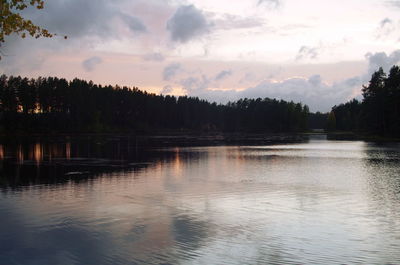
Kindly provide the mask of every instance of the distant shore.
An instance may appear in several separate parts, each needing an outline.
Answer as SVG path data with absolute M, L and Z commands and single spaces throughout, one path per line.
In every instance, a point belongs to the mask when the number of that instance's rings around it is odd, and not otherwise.
M 370 134 L 351 132 L 340 131 L 336 132 L 326 132 L 327 138 L 329 140 L 359 140 L 375 142 L 400 142 L 400 138 L 392 136 L 383 136 Z
M 7 134 L 0 134 L 0 138 L 1 142 L 16 141 L 23 139 L 35 139 L 43 141 L 53 141 L 73 139 L 75 140 L 92 138 L 100 141 L 107 140 L 129 139 L 136 142 L 140 145 L 161 146 L 184 145 L 234 145 L 238 144 L 243 145 L 263 145 L 281 143 L 289 143 L 304 142 L 316 137 L 321 136 L 329 140 L 359 140 L 375 142 L 400 142 L 400 138 L 390 137 L 386 137 L 350 132 L 326 132 L 323 130 L 314 130 L 309 132 L 289 133 L 227 133 L 219 132 L 167 131 L 159 132 L 148 134 L 129 132 L 107 133 L 29 133 Z
M 47 141 L 53 141 L 73 139 L 75 140 L 92 138 L 101 141 L 117 140 L 121 139 L 134 141 L 141 145 L 161 146 L 182 145 L 234 145 L 236 144 L 261 145 L 277 143 L 288 143 L 303 142 L 307 140 L 309 134 L 305 133 L 226 133 L 214 132 L 210 133 L 182 132 L 163 132 L 161 133 L 148 134 L 132 133 L 63 133 L 41 134 L 4 134 L 0 136 L 1 141 L 14 141 L 20 139 L 30 139 L 30 138 Z

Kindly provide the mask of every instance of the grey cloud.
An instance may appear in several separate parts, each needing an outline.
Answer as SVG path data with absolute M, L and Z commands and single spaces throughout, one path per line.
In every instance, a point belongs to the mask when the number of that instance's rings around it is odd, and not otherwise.
M 20 75 L 24 71 L 37 71 L 41 69 L 46 59 L 47 54 L 42 51 L 35 48 L 35 45 L 45 45 L 44 39 L 35 39 L 27 38 L 22 41 L 16 34 L 11 36 L 7 37 L 5 43 L 1 44 L 1 50 L 0 71 L 6 74 L 11 75 Z
M 146 54 L 142 56 L 143 60 L 148 61 L 152 61 L 161 62 L 165 60 L 165 58 L 163 54 L 156 52 L 157 53 L 152 53 Z
M 225 14 L 207 13 L 207 17 L 210 22 L 210 30 L 226 30 L 249 29 L 254 29 L 261 28 L 264 32 L 266 31 L 283 36 L 291 35 L 297 32 L 306 30 L 313 27 L 311 25 L 301 24 L 288 24 L 283 26 L 277 27 L 271 26 L 266 23 L 265 17 L 252 16 L 250 17 L 245 17 L 237 15 Z
M 390 24 L 394 23 L 393 22 L 391 19 L 387 18 L 383 19 L 380 23 L 380 27 L 382 28 L 386 26 L 384 25 Z
M 184 79 L 180 81 L 180 83 L 184 89 L 190 93 L 195 93 L 198 91 L 203 91 L 208 88 L 211 82 L 208 78 L 207 76 L 203 75 L 200 77 L 189 77 Z
M 215 76 L 215 80 L 218 81 L 219 81 L 226 78 L 227 77 L 231 75 L 232 75 L 232 70 L 224 70 L 222 71 Z
M 309 77 L 309 79 L 297 78 L 293 78 L 280 82 L 264 81 L 253 87 L 248 88 L 242 91 L 228 90 L 208 90 L 202 89 L 192 90 L 187 90 L 189 95 L 196 96 L 210 100 L 224 103 L 242 98 L 262 98 L 266 97 L 286 100 L 289 101 L 301 102 L 308 105 L 312 111 L 327 111 L 334 105 L 344 102 L 350 98 L 353 89 L 361 85 L 361 83 L 352 82 L 352 83 L 347 80 L 330 85 L 323 83 L 318 75 Z
M 192 39 L 203 35 L 209 32 L 211 25 L 207 20 L 203 12 L 192 5 L 185 6 L 181 6 L 177 9 L 175 13 L 167 22 L 167 29 L 170 33 L 171 40 L 183 43 L 187 42 Z
M 258 85 L 241 92 L 241 96 L 252 97 L 256 97 L 256 95 L 264 97 L 269 97 L 287 100 L 292 100 L 296 102 L 301 102 L 308 105 L 312 111 L 327 111 L 334 105 L 347 101 L 351 95 L 353 89 L 361 85 L 360 83 L 352 83 L 350 87 L 348 80 L 342 82 L 338 82 L 330 85 L 322 82 L 320 75 L 314 75 L 307 79 L 299 78 L 293 78 L 277 83 L 268 81 L 262 82 Z
M 386 1 L 386 3 L 392 6 L 400 8 L 400 1 L 398 0 L 392 0 L 390 1 Z
M 394 51 L 388 55 L 384 52 L 371 53 L 367 53 L 365 56 L 368 61 L 368 69 L 367 78 L 369 78 L 373 72 L 375 72 L 380 67 L 382 67 L 385 72 L 388 72 L 391 67 L 396 64 L 400 64 L 400 49 Z
M 243 17 L 235 15 L 229 14 L 223 14 L 222 17 L 216 18 L 215 19 L 215 14 L 209 14 L 214 29 L 226 30 L 237 29 L 247 29 L 261 27 L 265 25 L 265 23 L 262 18 L 254 17 Z
M 106 0 L 98 0 L 94 3 L 86 0 L 53 0 L 45 2 L 45 8 L 39 12 L 33 9 L 27 9 L 25 14 L 35 23 L 47 29 L 51 32 L 61 35 L 66 35 L 71 39 L 87 37 L 112 38 L 117 37 L 119 33 L 117 28 L 116 19 L 120 19 L 131 30 L 137 33 L 146 31 L 145 25 L 137 17 L 130 15 L 121 12 L 119 5 L 127 0 L 110 1 Z
M 257 5 L 260 5 L 265 4 L 271 7 L 275 7 L 276 8 L 280 6 L 281 5 L 281 1 L 279 0 L 259 0 Z
M 247 72 L 239 81 L 240 84 L 248 82 L 255 82 L 257 80 L 257 76 L 253 73 L 251 72 Z
M 116 15 L 116 9 L 111 3 L 111 1 L 101 0 L 97 1 L 95 5 L 91 1 L 81 0 L 71 0 L 67 1 L 55 0 L 45 2 L 45 8 L 40 12 L 34 12 L 30 9 L 28 14 L 34 22 L 50 30 L 50 32 L 54 32 L 60 34 L 67 35 L 71 38 L 79 37 L 87 35 L 94 35 L 106 36 L 113 32 L 110 26 L 110 19 Z
M 7 37 L 5 43 L 1 43 L 1 50 L 0 71 L 9 75 L 20 75 L 22 71 L 36 71 L 41 69 L 45 60 L 47 54 L 42 51 L 38 51 L 33 49 L 34 45 L 44 45 L 44 39 L 37 39 L 27 38 L 22 41 L 17 35 L 12 35 Z
M 0 62 L 2 69 L 11 72 L 21 72 L 29 70 L 34 63 L 40 56 L 42 63 L 55 54 L 60 54 L 62 50 L 66 48 L 70 50 L 77 49 L 81 49 L 92 45 L 93 41 L 97 41 L 112 38 L 116 34 L 113 30 L 110 21 L 115 15 L 116 10 L 111 1 L 99 0 L 94 5 L 91 1 L 81 0 L 53 0 L 51 1 L 45 1 L 45 7 L 41 11 L 34 8 L 28 8 L 21 12 L 23 16 L 33 21 L 34 23 L 47 29 L 51 32 L 62 36 L 67 35 L 69 39 L 65 40 L 57 36 L 49 39 L 44 38 L 36 39 L 28 37 L 24 39 L 14 36 L 9 36 L 3 46 L 6 52 L 13 55 Z M 36 57 L 32 62 L 31 58 L 33 53 Z M 21 58 L 24 58 L 24 64 L 20 64 Z
M 395 31 L 396 31 L 396 26 L 394 22 L 394 21 L 389 18 L 385 18 L 379 22 L 379 25 L 377 29 L 377 38 L 383 38 L 388 36 Z
M 388 72 L 393 65 L 400 63 L 400 49 L 388 54 L 383 52 L 373 53 L 369 53 L 365 56 L 368 62 L 368 72 L 359 76 L 355 76 L 332 84 L 328 84 L 323 81 L 320 75 L 313 75 L 307 79 L 301 78 L 291 78 L 280 82 L 276 82 L 269 80 L 263 81 L 256 85 L 241 91 L 231 90 L 211 90 L 207 89 L 210 85 L 210 79 L 204 76 L 202 78 L 196 77 L 188 77 L 182 85 L 190 96 L 196 96 L 221 103 L 237 100 L 241 98 L 262 98 L 266 97 L 287 100 L 292 100 L 296 102 L 301 102 L 308 105 L 312 111 L 329 111 L 332 106 L 348 101 L 357 94 L 360 95 L 361 86 L 370 80 L 371 74 L 380 67 L 383 67 L 384 71 Z M 246 76 L 251 74 L 247 72 Z
M 143 22 L 136 17 L 132 16 L 122 13 L 120 13 L 120 18 L 121 16 L 122 21 L 124 21 L 131 31 L 137 33 L 143 33 L 147 31 L 147 29 Z
M 102 63 L 102 59 L 100 57 L 96 56 L 89 58 L 82 62 L 82 65 L 85 70 L 89 72 L 93 71 L 98 64 Z
M 172 63 L 165 67 L 163 71 L 163 79 L 166 81 L 168 81 L 175 77 L 177 73 L 181 70 L 181 65 L 178 63 Z
M 30 58 L 32 53 L 42 58 L 44 62 L 54 54 L 62 54 L 62 51 L 66 49 L 70 51 L 77 50 L 81 51 L 87 48 L 92 48 L 94 44 L 125 36 L 125 32 L 121 30 L 121 23 L 136 33 L 141 32 L 145 29 L 144 24 L 137 18 L 126 14 L 122 14 L 120 4 L 127 3 L 128 0 L 117 0 L 113 1 L 103 0 L 96 0 L 96 3 L 85 0 L 52 0 L 50 1 L 45 1 L 45 6 L 43 10 L 38 10 L 34 8 L 28 8 L 21 12 L 23 16 L 31 20 L 36 24 L 45 28 L 59 36 L 47 39 L 45 38 L 35 39 L 30 37 L 23 39 L 13 36 L 8 37 L 2 47 L 5 52 L 14 55 L 0 62 L 2 69 L 14 72 L 13 67 L 18 72 L 29 69 L 33 62 Z M 19 62 L 21 57 L 26 59 L 23 65 Z M 69 36 L 67 40 L 61 37 L 65 35 Z M 143 1 L 145 0 L 132 0 L 134 2 Z
M 181 85 L 184 90 L 192 92 L 205 90 L 212 85 L 216 85 L 218 81 L 221 81 L 226 78 L 233 74 L 232 70 L 224 70 L 218 73 L 212 77 L 208 77 L 207 75 L 199 73 L 193 76 L 189 75 L 190 71 L 184 71 L 179 63 L 174 63 L 167 66 L 164 70 L 163 74 L 164 80 L 168 81 L 172 81 L 177 84 Z M 183 73 L 184 77 L 177 76 L 178 72 Z
M 309 78 L 309 83 L 313 85 L 314 86 L 320 86 L 322 82 L 321 76 L 319 75 L 314 75 Z
M 320 48 L 318 47 L 301 46 L 299 50 L 297 55 L 296 58 L 297 61 L 305 59 L 315 59 L 318 57 Z
M 164 86 L 161 92 L 161 94 L 168 94 L 172 92 L 173 92 L 173 90 L 172 86 L 168 85 Z
M 351 77 L 353 78 L 349 78 L 344 81 L 343 84 L 349 87 L 355 87 L 360 86 L 363 82 L 362 78 L 360 77 Z

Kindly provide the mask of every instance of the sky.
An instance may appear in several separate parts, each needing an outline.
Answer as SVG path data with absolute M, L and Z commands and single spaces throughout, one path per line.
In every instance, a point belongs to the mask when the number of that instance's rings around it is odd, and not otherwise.
M 0 72 L 9 75 L 19 75 L 28 77 L 55 76 L 71 80 L 76 77 L 102 84 L 134 87 L 158 94 L 195 96 L 220 103 L 224 103 L 242 98 L 269 97 L 308 104 L 311 111 L 329 111 L 333 106 L 361 96 L 362 85 L 368 84 L 371 74 L 382 66 L 387 73 L 391 66 L 400 62 L 400 0 L 348 0 L 344 1 L 316 0 L 155 0 L 47 0 L 43 11 L 28 7 L 22 14 L 37 24 L 58 35 L 52 38 L 30 38 L 22 39 L 17 36 L 9 36 L 1 48 L 3 54 L 0 64 Z

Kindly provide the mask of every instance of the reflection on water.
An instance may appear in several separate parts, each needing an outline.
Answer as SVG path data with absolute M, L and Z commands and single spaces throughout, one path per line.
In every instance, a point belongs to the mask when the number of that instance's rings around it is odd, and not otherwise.
M 67 138 L 37 139 L 33 141 L 14 142 L 0 145 L 0 188 L 22 188 L 30 185 L 51 184 L 58 184 L 70 182 L 79 182 L 86 181 L 106 173 L 122 173 L 137 170 L 144 167 L 158 159 L 171 159 L 175 156 L 174 151 L 162 153 L 161 157 L 158 153 L 155 155 L 151 152 L 144 151 L 143 147 L 138 147 L 136 143 L 129 138 L 101 138 L 97 139 L 85 138 Z
M 33 141 L 0 144 L 1 193 L 0 206 L 0 258 L 1 264 L 400 264 L 400 146 L 396 144 L 375 144 L 362 142 L 315 140 L 299 144 L 284 144 L 264 146 L 224 146 L 202 147 L 138 148 L 137 143 L 128 139 L 79 140 L 68 138 L 55 141 Z

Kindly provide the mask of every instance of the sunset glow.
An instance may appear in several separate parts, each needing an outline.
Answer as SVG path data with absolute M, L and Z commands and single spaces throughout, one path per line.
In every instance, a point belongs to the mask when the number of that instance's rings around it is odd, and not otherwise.
M 299 101 L 310 106 L 311 111 L 327 111 L 334 105 L 358 96 L 362 85 L 369 81 L 370 74 L 382 65 L 386 71 L 400 59 L 398 48 L 400 22 L 399 13 L 399 1 L 367 0 L 351 0 L 343 2 L 307 0 L 301 2 L 293 0 L 250 0 L 234 2 L 230 1 L 170 0 L 98 1 L 94 4 L 84 0 L 53 0 L 46 2 L 45 9 L 39 12 L 33 9 L 24 10 L 24 14 L 37 24 L 60 36 L 67 35 L 68 39 L 60 37 L 45 39 L 22 39 L 16 36 L 9 37 L 1 49 L 5 55 L 0 62 L 0 70 L 7 75 L 19 75 L 31 77 L 46 76 L 91 79 L 96 83 L 134 86 L 150 92 L 177 95 L 185 94 L 223 103 L 243 97 L 268 97 Z

